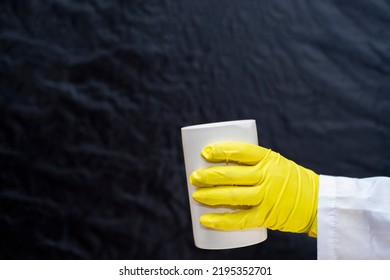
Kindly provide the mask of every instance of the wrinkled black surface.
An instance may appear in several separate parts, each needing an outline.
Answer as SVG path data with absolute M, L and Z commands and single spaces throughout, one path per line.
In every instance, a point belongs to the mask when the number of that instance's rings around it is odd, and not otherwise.
M 2 1 L 0 13 L 0 232 L 0 258 L 6 259 L 316 259 L 316 240 L 297 234 L 270 232 L 266 242 L 252 247 L 222 251 L 197 250 L 193 245 L 180 136 L 181 126 L 207 122 L 251 118 L 257 121 L 260 143 L 311 169 L 323 174 L 363 177 L 390 174 L 390 4 L 387 0 L 359 1 L 205 1 L 76 1 Z

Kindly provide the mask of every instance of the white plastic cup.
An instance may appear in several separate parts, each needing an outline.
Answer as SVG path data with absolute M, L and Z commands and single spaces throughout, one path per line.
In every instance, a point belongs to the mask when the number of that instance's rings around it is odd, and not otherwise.
M 199 248 L 206 249 L 226 249 L 243 247 L 257 244 L 267 239 L 267 230 L 263 227 L 231 231 L 221 231 L 208 228 L 201 225 L 199 221 L 200 216 L 207 213 L 220 213 L 237 211 L 233 208 L 213 207 L 196 202 L 191 196 L 196 189 L 189 181 L 189 177 L 192 172 L 198 169 L 207 167 L 218 164 L 207 162 L 200 154 L 202 149 L 207 145 L 218 142 L 227 141 L 244 142 L 258 145 L 257 131 L 255 120 L 239 120 L 233 121 L 212 123 L 183 127 L 181 130 L 188 189 L 190 207 L 195 245 Z M 224 165 L 224 162 L 219 165 Z

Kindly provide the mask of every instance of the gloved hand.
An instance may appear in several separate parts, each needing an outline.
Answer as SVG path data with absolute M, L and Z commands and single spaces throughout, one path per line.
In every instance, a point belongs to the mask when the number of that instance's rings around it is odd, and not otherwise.
M 319 177 L 316 173 L 297 164 L 270 150 L 256 145 L 237 142 L 222 142 L 207 146 L 202 150 L 201 155 L 210 162 L 234 162 L 239 165 L 214 166 L 197 170 L 190 175 L 190 182 L 199 188 L 193 193 L 193 197 L 196 201 L 209 205 L 235 205 L 250 206 L 249 209 L 241 210 L 231 213 L 214 213 L 201 216 L 200 221 L 203 226 L 221 230 L 234 230 L 255 227 L 264 227 L 275 230 L 299 233 L 306 233 L 315 238 L 317 234 L 317 209 Z

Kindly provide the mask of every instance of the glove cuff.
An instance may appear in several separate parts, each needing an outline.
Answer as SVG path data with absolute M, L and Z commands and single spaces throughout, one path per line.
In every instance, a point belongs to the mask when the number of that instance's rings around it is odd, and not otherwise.
M 310 237 L 317 238 L 317 215 L 316 215 L 314 220 L 308 232 L 308 234 Z

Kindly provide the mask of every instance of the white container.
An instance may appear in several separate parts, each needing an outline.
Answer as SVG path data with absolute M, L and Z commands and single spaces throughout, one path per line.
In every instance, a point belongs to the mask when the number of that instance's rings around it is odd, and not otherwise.
M 206 249 L 225 249 L 242 247 L 256 244 L 264 241 L 267 237 L 267 232 L 265 228 L 255 228 L 233 231 L 223 231 L 207 228 L 201 225 L 199 221 L 200 216 L 207 213 L 216 213 L 231 212 L 236 210 L 231 208 L 213 207 L 196 202 L 192 197 L 192 193 L 197 189 L 189 181 L 189 177 L 192 172 L 198 169 L 207 167 L 218 164 L 207 162 L 200 154 L 202 149 L 207 145 L 218 142 L 227 141 L 245 142 L 258 145 L 257 131 L 255 120 L 240 120 L 233 121 L 213 123 L 190 126 L 181 128 L 185 164 L 189 197 L 191 215 L 195 245 L 199 248 Z M 222 163 L 218 165 L 223 165 L 227 163 Z

